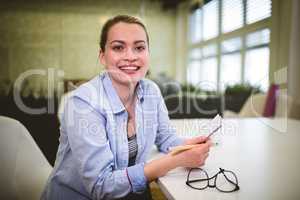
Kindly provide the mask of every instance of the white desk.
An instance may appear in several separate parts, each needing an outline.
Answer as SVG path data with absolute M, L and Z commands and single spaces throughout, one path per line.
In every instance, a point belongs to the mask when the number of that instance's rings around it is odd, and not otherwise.
M 243 200 L 247 199 L 264 200 L 281 200 L 285 199 L 290 200 L 300 200 L 300 121 L 292 120 L 274 120 L 262 118 L 251 119 L 232 119 L 224 120 L 224 128 L 221 135 L 220 144 L 211 148 L 210 155 L 203 168 L 207 171 L 210 176 L 214 174 L 218 171 L 218 167 L 234 171 L 239 179 L 240 190 L 236 192 L 227 194 L 219 192 L 214 188 L 210 188 L 200 191 L 190 188 L 185 184 L 187 173 L 186 168 L 178 168 L 169 172 L 166 176 L 159 178 L 158 184 L 168 199 L 185 200 L 203 199 L 204 200 L 217 200 L 236 199 Z M 172 120 L 173 125 L 177 128 L 179 135 L 186 135 L 188 133 L 198 133 L 204 120 Z M 151 156 L 152 159 L 162 155 L 154 149 Z

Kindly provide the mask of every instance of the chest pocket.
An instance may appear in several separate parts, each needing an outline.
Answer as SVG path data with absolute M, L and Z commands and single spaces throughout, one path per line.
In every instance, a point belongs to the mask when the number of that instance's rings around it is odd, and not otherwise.
M 122 129 L 118 128 L 118 124 L 115 117 L 113 113 L 107 113 L 106 118 L 106 130 L 107 138 L 109 142 L 110 148 L 114 158 L 114 168 L 116 168 L 119 166 L 118 159 L 118 154 L 117 152 L 119 151 L 118 146 L 121 146 L 117 144 L 121 141 L 118 141 L 119 137 L 117 137 L 118 131 L 120 132 L 120 130 Z
M 158 123 L 157 110 L 152 110 L 154 111 L 144 113 L 144 130 L 147 144 L 148 143 L 150 144 L 148 145 L 153 145 L 153 144 L 155 140 L 158 129 Z

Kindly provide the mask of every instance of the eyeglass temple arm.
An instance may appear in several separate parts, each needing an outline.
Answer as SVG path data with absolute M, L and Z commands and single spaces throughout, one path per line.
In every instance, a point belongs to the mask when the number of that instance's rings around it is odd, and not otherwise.
M 202 179 L 198 179 L 188 180 L 187 182 L 191 183 L 204 181 L 208 181 L 215 178 L 217 175 L 218 174 L 215 175 L 211 177 Z

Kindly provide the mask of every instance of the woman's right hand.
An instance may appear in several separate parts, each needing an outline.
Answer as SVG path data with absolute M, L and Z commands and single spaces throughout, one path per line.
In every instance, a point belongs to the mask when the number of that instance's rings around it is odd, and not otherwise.
M 153 160 L 148 163 L 145 164 L 144 170 L 145 176 L 146 176 L 148 181 L 151 181 L 156 179 L 164 175 L 169 171 L 177 167 L 186 167 L 190 168 L 203 166 L 208 155 L 211 144 L 211 140 L 207 140 L 205 143 L 197 144 L 197 146 L 192 148 L 192 149 L 184 151 L 180 153 L 173 155 L 170 153 L 157 159 Z
M 212 144 L 210 140 L 208 140 L 204 143 L 200 144 L 193 148 L 189 150 L 184 151 L 175 155 L 174 156 L 176 160 L 178 168 L 179 167 L 188 167 L 190 168 L 203 166 L 205 164 L 205 160 L 206 160 L 209 154 L 209 150 Z

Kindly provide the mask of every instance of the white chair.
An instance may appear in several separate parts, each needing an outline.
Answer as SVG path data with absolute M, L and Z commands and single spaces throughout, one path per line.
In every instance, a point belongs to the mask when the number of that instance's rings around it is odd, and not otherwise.
M 266 94 L 254 94 L 256 95 L 251 95 L 247 100 L 245 104 L 243 106 L 239 114 L 240 117 L 259 117 L 263 116 L 264 109 L 267 96 Z
M 266 98 L 267 97 L 266 94 L 255 94 L 250 96 L 242 107 L 239 113 L 237 113 L 230 111 L 226 110 L 224 113 L 224 117 L 226 118 L 231 117 L 259 117 L 263 116 L 263 114 Z
M 0 188 L 0 199 L 8 199 L 13 200 L 22 199 L 35 200 L 40 199 L 41 194 L 52 169 L 52 167 L 48 162 L 26 128 L 19 122 L 13 119 L 1 116 L 0 117 Z

